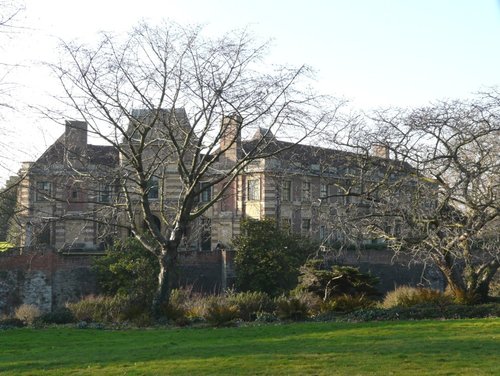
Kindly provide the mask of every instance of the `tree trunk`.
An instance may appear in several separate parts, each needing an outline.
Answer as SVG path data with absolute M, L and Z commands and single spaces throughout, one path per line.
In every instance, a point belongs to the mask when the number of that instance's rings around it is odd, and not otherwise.
M 462 273 L 442 265 L 438 265 L 445 278 L 450 289 L 457 300 L 464 303 L 476 303 L 488 301 L 489 286 L 494 276 L 498 269 L 498 262 L 492 262 L 483 269 L 481 273 L 474 271 L 469 271 L 462 276 Z
M 177 254 L 177 248 L 171 249 L 164 249 L 158 257 L 160 268 L 158 276 L 158 285 L 152 304 L 152 312 L 154 317 L 158 318 L 162 316 L 165 309 L 169 302 L 170 292 L 176 281 L 175 262 Z
M 485 302 L 488 300 L 488 296 L 490 287 L 490 284 L 498 270 L 499 266 L 499 262 L 496 260 L 494 260 L 487 265 L 486 265 L 482 272 L 478 277 L 478 281 L 476 291 L 478 297 L 481 302 Z

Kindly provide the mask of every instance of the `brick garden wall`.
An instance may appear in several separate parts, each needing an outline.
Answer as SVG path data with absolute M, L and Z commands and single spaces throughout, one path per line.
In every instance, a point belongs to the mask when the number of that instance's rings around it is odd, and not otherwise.
M 44 311 L 49 311 L 70 301 L 76 301 L 87 295 L 98 293 L 95 276 L 91 270 L 92 256 L 78 255 L 62 255 L 54 251 L 12 250 L 0 253 L 0 313 L 10 313 L 18 306 L 22 304 L 34 304 Z M 212 252 L 183 252 L 178 255 L 178 276 L 181 284 L 192 286 L 196 291 L 217 292 L 221 290 L 224 284 L 222 251 L 218 251 Z
M 395 287 L 404 285 L 432 287 L 433 288 L 443 290 L 446 285 L 441 274 L 435 267 L 419 264 L 411 263 L 409 259 L 404 257 L 395 258 L 394 253 L 390 250 L 377 250 L 347 251 L 332 258 L 333 262 L 338 264 L 358 267 L 363 272 L 369 272 L 380 279 L 378 289 L 384 293 L 393 290 Z
M 63 256 L 53 251 L 11 250 L 0 254 L 0 313 L 10 313 L 21 303 L 37 305 L 42 311 L 48 311 L 69 301 L 74 301 L 84 296 L 96 292 L 95 278 L 90 269 L 91 261 L 90 256 Z
M 44 311 L 49 311 L 70 301 L 75 301 L 87 295 L 98 293 L 95 277 L 91 270 L 92 256 L 78 255 L 62 255 L 52 251 L 27 251 L 11 250 L 0 254 L 0 313 L 10 313 L 21 304 L 34 304 Z M 408 260 L 394 260 L 392 252 L 385 250 L 368 250 L 361 252 L 347 252 L 334 257 L 333 261 L 339 264 L 357 266 L 363 271 L 368 271 L 380 278 L 379 290 L 383 292 L 391 290 L 400 285 L 426 285 L 442 289 L 444 285 L 441 276 L 435 269 L 418 265 L 408 266 Z M 233 251 L 213 251 L 211 252 L 180 252 L 178 258 L 178 277 L 181 285 L 192 286 L 195 291 L 219 292 L 226 286 L 231 286 L 234 281 Z

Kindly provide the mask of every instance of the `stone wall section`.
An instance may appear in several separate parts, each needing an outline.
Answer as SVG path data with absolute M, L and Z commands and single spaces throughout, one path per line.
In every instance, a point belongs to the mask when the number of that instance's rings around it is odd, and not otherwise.
M 92 260 L 90 256 L 66 256 L 50 250 L 43 251 L 27 250 L 22 251 L 15 249 L 0 254 L 0 313 L 12 313 L 19 304 L 32 304 L 37 306 L 43 311 L 49 311 L 70 301 L 76 301 L 82 297 L 96 292 L 95 277 L 90 269 Z

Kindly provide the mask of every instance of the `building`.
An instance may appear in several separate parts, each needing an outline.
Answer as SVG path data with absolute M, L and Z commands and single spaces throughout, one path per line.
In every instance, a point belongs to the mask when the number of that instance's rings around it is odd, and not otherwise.
M 19 174 L 21 179 L 18 191 L 18 211 L 13 238 L 15 244 L 22 247 L 34 247 L 51 248 L 59 250 L 80 249 L 95 250 L 102 246 L 109 234 L 107 229 L 117 215 L 109 205 L 116 189 L 115 178 L 119 162 L 118 153 L 112 146 L 92 145 L 87 143 L 87 126 L 85 122 L 69 121 L 65 125 L 65 133 L 49 147 L 37 161 L 24 163 Z
M 389 175 L 394 179 L 409 172 L 409 165 L 389 159 L 386 149 L 376 150 L 377 154 L 368 158 L 364 155 L 314 146 L 279 141 L 269 130 L 261 128 L 248 140 L 242 140 L 229 117 L 221 125 L 227 129 L 220 141 L 220 148 L 227 149 L 216 166 L 219 171 L 225 171 L 241 157 L 250 155 L 260 145 L 268 150 L 269 158 L 255 158 L 242 170 L 217 203 L 208 209 L 195 225 L 202 230 L 184 246 L 184 250 L 209 251 L 221 244 L 229 246 L 233 237 L 239 233 L 239 221 L 245 217 L 259 219 L 272 216 L 281 225 L 296 233 L 302 233 L 320 241 L 332 243 L 344 237 L 339 221 L 346 210 L 370 211 L 371 204 L 366 198 L 377 194 L 377 184 Z M 123 237 L 129 235 L 127 220 L 115 204 L 122 199 L 120 192 L 124 185 L 129 192 L 135 189 L 133 179 L 128 178 L 127 167 L 120 159 L 118 150 L 112 146 L 92 145 L 87 142 L 87 126 L 85 122 L 67 121 L 64 134 L 36 161 L 24 163 L 20 173 L 22 179 L 18 192 L 19 217 L 16 243 L 20 246 L 48 246 L 58 250 L 85 249 L 100 249 L 108 237 Z M 145 164 L 151 173 L 148 193 L 153 209 L 174 200 L 182 189 L 176 168 L 176 161 L 168 152 L 169 147 L 153 141 L 162 137 L 158 134 L 151 134 L 152 141 L 144 151 Z M 211 200 L 221 186 L 219 184 L 202 191 L 199 197 L 200 205 Z M 184 110 L 176 110 L 176 116 L 182 123 L 179 129 L 189 129 L 189 122 Z M 139 126 L 130 122 L 127 132 L 132 139 Z M 207 174 L 201 185 L 207 184 L 211 176 Z M 186 160 L 192 157 L 186 152 Z M 230 142 L 235 136 L 236 142 Z
M 352 237 L 346 240 L 346 213 L 369 213 L 378 194 L 378 186 L 381 180 L 395 179 L 408 173 L 409 165 L 389 159 L 386 149 L 377 150 L 377 155 L 367 156 L 321 147 L 280 141 L 267 129 L 259 128 L 251 139 L 243 140 L 237 129 L 243 119 L 233 116 L 222 119 L 219 149 L 224 151 L 214 165 L 217 174 L 207 173 L 199 183 L 198 207 L 221 195 L 217 202 L 191 223 L 179 248 L 180 254 L 206 253 L 230 250 L 233 237 L 239 235 L 241 218 L 275 218 L 279 225 L 295 233 L 301 233 L 321 242 L 325 248 L 353 241 Z M 126 205 L 137 208 L 136 229 L 141 227 L 141 191 L 133 174 L 120 155 L 140 144 L 139 133 L 147 130 L 149 112 L 136 110 L 135 117 L 144 121 L 129 124 L 126 135 L 132 142 L 120 146 L 120 153 L 115 147 L 89 144 L 87 140 L 87 126 L 85 122 L 68 121 L 63 135 L 35 162 L 25 163 L 20 173 L 22 180 L 18 190 L 17 243 L 20 247 L 51 249 L 62 254 L 89 254 L 102 252 L 106 243 L 114 239 L 128 237 L 134 229 L 122 207 Z M 143 151 L 144 169 L 148 182 L 145 193 L 153 211 L 153 218 L 159 231 L 168 231 L 162 224 L 169 220 L 170 211 L 175 214 L 175 205 L 183 188 L 177 170 L 177 161 L 170 149 L 176 146 L 160 141 L 166 138 L 155 129 L 148 137 L 148 147 Z M 210 180 L 223 176 L 241 159 L 253 154 L 257 156 L 244 165 L 230 185 L 220 195 L 224 179 L 210 187 Z M 220 263 L 223 287 L 232 273 L 231 259 L 224 255 L 205 258 L 199 270 L 208 269 L 209 262 Z M 188 132 L 190 128 L 186 113 L 181 109 L 174 112 L 177 123 L 176 132 Z M 372 244 L 381 242 L 366 231 L 357 234 L 359 241 Z M 188 151 L 184 157 L 187 163 L 195 157 Z M 394 231 L 398 232 L 398 223 L 387 223 Z M 198 262 L 191 260 L 185 264 L 192 268 Z M 195 137 L 187 150 L 192 150 L 197 141 Z M 168 111 L 162 114 L 172 122 Z M 259 154 L 255 151 L 263 149 L 267 152 Z

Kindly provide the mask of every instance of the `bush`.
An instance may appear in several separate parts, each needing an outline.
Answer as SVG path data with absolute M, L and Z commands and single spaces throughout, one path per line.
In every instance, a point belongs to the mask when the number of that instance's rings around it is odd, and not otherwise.
M 118 295 L 114 297 L 102 296 L 89 296 L 75 303 L 69 303 L 67 307 L 78 321 L 95 322 L 103 323 L 112 322 L 121 322 L 130 321 L 140 326 L 144 326 L 146 322 L 150 322 L 149 315 L 149 306 L 144 306 L 140 300 L 135 300 L 131 298 Z
M 314 315 L 320 312 L 322 303 L 322 299 L 315 294 L 307 291 L 301 290 L 300 288 L 296 288 L 290 292 L 290 297 L 298 299 L 301 302 L 307 306 L 309 315 Z
M 306 304 L 298 299 L 293 297 L 289 298 L 284 297 L 276 298 L 276 314 L 279 319 L 284 320 L 289 320 L 298 321 L 306 319 L 308 316 L 308 308 Z
M 14 316 L 18 319 L 24 322 L 25 324 L 30 325 L 41 315 L 41 312 L 37 306 L 28 304 L 23 304 L 17 308 L 16 309 L 14 313 Z
M 321 260 L 308 260 L 300 269 L 299 284 L 296 289 L 309 292 L 315 294 L 325 302 L 333 297 L 348 295 L 355 295 L 378 296 L 379 294 L 375 287 L 378 282 L 378 278 L 374 277 L 368 273 L 361 273 L 358 268 L 335 265 L 329 268 L 326 267 Z
M 317 245 L 313 244 L 309 239 L 278 229 L 275 221 L 271 219 L 257 220 L 248 219 L 241 222 L 241 235 L 236 237 L 233 242 L 236 250 L 235 260 L 236 274 L 236 287 L 242 291 L 261 291 L 273 296 L 277 296 L 292 289 L 297 285 L 300 265 L 302 265 L 310 254 L 317 249 Z
M 230 304 L 224 297 L 217 296 L 213 296 L 208 299 L 206 312 L 204 318 L 211 324 L 217 326 L 224 326 L 232 324 L 238 317 L 238 308 L 234 305 Z
M 0 329 L 7 329 L 23 327 L 25 326 L 25 323 L 21 320 L 17 318 L 2 318 L 4 319 L 0 319 Z
M 101 292 L 105 295 L 112 296 L 119 295 L 123 297 L 129 297 L 141 306 L 150 306 L 157 287 L 158 281 L 159 264 L 155 256 L 141 245 L 137 239 L 131 238 L 124 241 L 118 241 L 106 250 L 106 255 L 95 257 L 93 269 L 96 273 L 97 281 Z M 143 308 L 140 312 L 144 312 Z
M 74 323 L 76 320 L 73 314 L 68 308 L 64 307 L 60 307 L 55 310 L 51 312 L 42 314 L 41 316 L 37 318 L 36 322 L 43 324 L 65 324 Z
M 372 308 L 375 304 L 373 300 L 369 299 L 363 295 L 344 295 L 337 297 L 333 298 L 326 302 L 321 305 L 321 313 L 338 312 L 346 313 L 362 309 Z
M 439 307 L 435 306 L 424 305 L 408 307 L 396 307 L 388 309 L 383 309 L 379 308 L 373 309 L 354 311 L 343 318 L 348 321 L 371 321 L 394 320 L 411 320 L 434 319 L 460 319 L 475 318 L 500 317 L 500 304 L 484 304 L 475 306 L 465 305 L 451 305 Z
M 273 313 L 263 312 L 258 312 L 256 316 L 256 317 L 255 321 L 261 323 L 269 323 L 277 321 L 278 319 Z
M 240 318 L 245 321 L 253 321 L 256 319 L 259 312 L 266 312 L 271 313 L 274 309 L 274 304 L 271 298 L 265 292 L 252 292 L 248 292 L 232 293 L 228 294 L 227 299 L 228 304 L 237 307 Z
M 405 307 L 410 307 L 423 304 L 438 305 L 445 305 L 453 303 L 452 302 L 451 298 L 440 291 L 428 288 L 417 288 L 406 286 L 401 286 L 392 291 L 387 293 L 382 303 L 382 308 Z
M 96 322 L 105 322 L 110 321 L 110 302 L 112 298 L 103 296 L 95 296 L 91 295 L 84 298 L 77 302 L 73 303 L 68 303 L 67 307 L 71 312 L 77 321 Z

